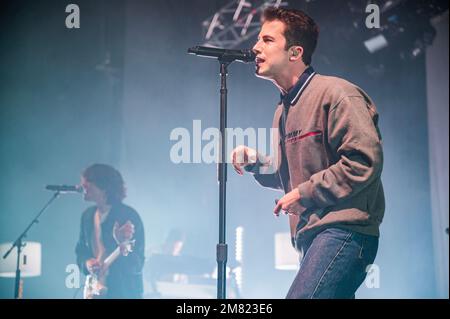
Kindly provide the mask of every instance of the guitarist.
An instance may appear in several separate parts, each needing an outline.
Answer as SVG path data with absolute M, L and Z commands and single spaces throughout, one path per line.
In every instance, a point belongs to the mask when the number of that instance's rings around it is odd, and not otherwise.
M 136 240 L 131 253 L 125 256 L 121 256 L 111 264 L 107 271 L 106 284 L 107 290 L 103 298 L 142 298 L 143 290 L 143 282 L 142 271 L 144 263 L 144 228 L 140 217 L 134 209 L 122 203 L 125 196 L 125 190 L 123 178 L 117 170 L 107 164 L 94 164 L 83 170 L 80 183 L 83 188 L 84 200 L 96 203 L 84 211 L 81 218 L 80 236 L 76 247 L 77 263 L 86 275 L 102 272 L 103 260 L 117 248 L 119 244 L 131 240 Z

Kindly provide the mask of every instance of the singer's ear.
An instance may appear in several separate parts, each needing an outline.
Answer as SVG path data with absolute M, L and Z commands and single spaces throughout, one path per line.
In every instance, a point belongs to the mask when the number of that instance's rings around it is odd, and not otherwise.
M 295 61 L 302 58 L 303 52 L 303 48 L 300 46 L 292 46 L 289 50 L 289 60 L 291 61 Z

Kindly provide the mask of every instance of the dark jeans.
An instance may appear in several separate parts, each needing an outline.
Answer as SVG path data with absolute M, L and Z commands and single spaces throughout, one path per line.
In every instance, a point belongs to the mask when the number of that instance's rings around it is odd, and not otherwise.
M 378 249 L 378 237 L 365 235 L 347 230 L 336 228 L 328 228 L 319 233 L 314 237 L 300 242 L 298 248 L 303 252 L 303 256 L 299 270 L 290 288 L 286 298 L 291 299 L 333 298 L 346 299 L 354 298 L 356 290 L 363 282 L 366 276 L 366 267 L 373 263 Z

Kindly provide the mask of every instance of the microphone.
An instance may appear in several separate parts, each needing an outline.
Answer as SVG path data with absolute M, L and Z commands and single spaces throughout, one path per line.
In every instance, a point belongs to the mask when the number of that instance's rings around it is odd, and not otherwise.
M 196 46 L 188 49 L 188 53 L 204 57 L 217 58 L 225 62 L 229 62 L 236 61 L 245 63 L 254 62 L 257 55 L 253 51 L 249 49 L 240 50 L 217 48 L 201 46 Z
M 45 187 L 47 190 L 54 191 L 62 193 L 82 193 L 83 190 L 81 186 L 77 185 L 46 185 L 46 187 Z

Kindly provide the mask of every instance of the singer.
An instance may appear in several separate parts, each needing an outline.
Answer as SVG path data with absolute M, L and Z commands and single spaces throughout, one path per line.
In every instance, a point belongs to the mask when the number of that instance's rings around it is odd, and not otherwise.
M 145 248 L 143 224 L 139 215 L 134 209 L 122 203 L 125 196 L 125 188 L 123 179 L 120 173 L 111 166 L 103 164 L 93 164 L 82 172 L 81 183 L 85 200 L 94 202 L 95 206 L 90 207 L 83 212 L 81 219 L 80 237 L 76 247 L 77 263 L 86 275 L 97 276 L 105 279 L 102 284 L 106 287 L 97 298 L 142 298 L 143 290 L 143 282 L 142 271 L 144 263 L 144 252 Z M 107 269 L 104 262 L 106 257 L 111 255 L 119 245 L 134 240 L 132 251 L 126 255 L 121 255 L 113 261 Z
M 280 101 L 275 111 L 273 126 L 280 134 L 274 144 L 278 146 L 278 158 L 270 159 L 245 146 L 238 146 L 231 154 L 234 170 L 242 175 L 244 170 L 251 173 L 260 185 L 283 191 L 285 195 L 276 203 L 274 210 L 276 217 L 282 211 L 289 215 L 292 243 L 295 248 L 303 253 L 300 268 L 287 294 L 287 298 L 354 298 L 356 291 L 366 278 L 366 267 L 373 263 L 378 249 L 379 227 L 384 215 L 385 204 L 381 176 L 383 161 L 381 136 L 377 125 L 378 117 L 376 107 L 370 98 L 362 89 L 343 79 L 317 74 L 311 65 L 312 57 L 318 38 L 318 27 L 311 17 L 298 10 L 279 8 L 269 8 L 264 11 L 261 30 L 253 50 L 256 55 L 256 76 L 273 82 L 280 91 Z

